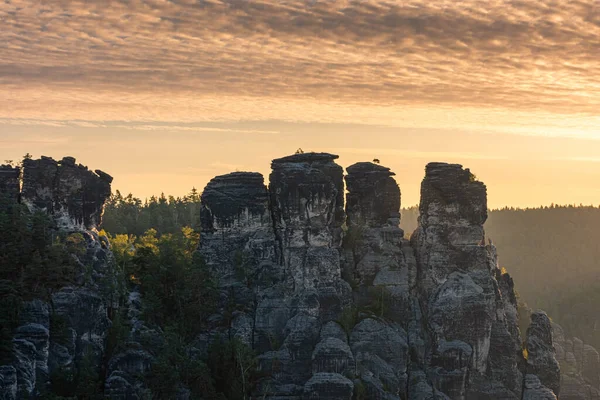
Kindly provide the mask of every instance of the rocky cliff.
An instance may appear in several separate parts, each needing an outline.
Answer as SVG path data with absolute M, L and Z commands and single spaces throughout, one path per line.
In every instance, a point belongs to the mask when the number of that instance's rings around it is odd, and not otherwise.
M 22 169 L 22 182 L 19 169 L 4 166 L 0 167 L 0 195 L 9 200 L 1 203 L 0 207 L 13 207 L 20 202 L 28 207 L 30 212 L 42 211 L 51 216 L 54 226 L 50 228 L 77 245 L 77 251 L 71 254 L 77 267 L 75 284 L 51 291 L 44 298 L 30 299 L 23 303 L 19 315 L 19 321 L 12 341 L 13 361 L 0 367 L 0 399 L 46 398 L 49 394 L 50 377 L 71 377 L 81 363 L 89 362 L 93 369 L 99 371 L 106 346 L 105 340 L 111 323 L 109 313 L 112 303 L 110 288 L 113 284 L 112 254 L 108 248 L 106 240 L 99 237 L 95 227 L 99 224 L 104 204 L 110 194 L 111 177 L 100 171 L 92 172 L 69 157 L 56 161 L 46 157 L 36 160 L 25 160 Z
M 428 163 L 422 185 L 419 226 L 408 242 L 399 226 L 400 190 L 389 169 L 372 163 L 359 163 L 347 168 L 347 176 L 331 154 L 309 152 L 274 160 L 268 189 L 258 173 L 236 173 L 217 177 L 207 185 L 203 195 L 203 232 L 199 251 L 219 277 L 225 305 L 235 303 L 233 317 L 227 320 L 225 306 L 213 316 L 214 326 L 201 336 L 204 344 L 220 333 L 239 338 L 256 350 L 264 378 L 253 393 L 260 399 L 531 399 L 556 398 L 561 390 L 550 322 L 543 312 L 534 313 L 528 335 L 522 338 L 518 325 L 517 305 L 512 278 L 498 269 L 496 249 L 485 241 L 483 225 L 487 217 L 486 186 L 460 165 Z
M 566 335 L 562 327 L 556 323 L 552 323 L 554 343 L 554 347 L 556 351 L 556 358 L 560 364 L 561 384 L 561 400 L 600 400 L 600 356 L 597 350 L 576 337 L 571 338 Z
M 217 282 L 217 301 L 201 332 L 185 352 L 204 358 L 217 338 L 237 339 L 255 352 L 259 380 L 246 388 L 254 398 L 277 400 L 452 399 L 557 399 L 562 387 L 557 357 L 566 357 L 566 348 L 576 351 L 558 332 L 555 342 L 551 320 L 542 312 L 535 312 L 526 335 L 519 331 L 517 305 L 512 278 L 498 268 L 495 247 L 485 243 L 483 224 L 487 217 L 486 186 L 459 164 L 428 163 L 422 185 L 419 225 L 408 241 L 400 227 L 400 189 L 391 170 L 375 163 L 357 163 L 344 170 L 336 163 L 337 155 L 307 152 L 273 160 L 268 187 L 261 173 L 240 172 L 214 177 L 202 193 L 201 238 L 197 251 Z M 85 251 L 75 254 L 81 273 L 76 284 L 61 288 L 45 299 L 35 299 L 24 304 L 12 343 L 14 361 L 0 367 L 0 399 L 43 398 L 51 376 L 69 376 L 86 362 L 102 376 L 103 396 L 112 399 L 140 399 L 152 396 L 142 377 L 151 369 L 156 348 L 163 339 L 160 327 L 149 327 L 142 319 L 143 297 L 135 288 L 128 294 L 124 312 L 128 329 L 118 351 L 109 354 L 107 338 L 111 324 L 113 300 L 109 286 L 116 285 L 109 248 L 96 232 L 112 178 L 100 171 L 92 172 L 67 157 L 58 162 L 48 158 L 24 161 L 23 170 L 0 167 L 0 191 L 10 203 L 20 202 L 33 211 L 44 211 L 52 217 L 57 232 L 81 234 Z M 588 366 L 597 361 L 597 354 L 584 347 L 580 358 Z M 177 398 L 188 399 L 190 393 L 183 385 Z

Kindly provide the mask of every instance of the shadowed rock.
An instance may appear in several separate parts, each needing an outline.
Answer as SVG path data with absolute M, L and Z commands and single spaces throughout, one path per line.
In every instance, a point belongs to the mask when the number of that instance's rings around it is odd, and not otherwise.
M 215 177 L 206 186 L 201 196 L 202 206 L 202 231 L 212 231 L 222 228 L 232 227 L 238 225 L 250 225 L 263 222 L 267 223 L 270 219 L 268 213 L 268 195 L 262 174 L 251 172 L 236 172 Z
M 344 200 L 343 169 L 333 161 L 339 156 L 325 153 L 304 153 L 273 160 L 269 187 L 275 231 L 282 250 L 283 261 L 296 289 L 312 288 L 327 285 L 339 278 L 339 256 L 336 249 L 341 243 L 341 227 L 344 221 Z
M 431 163 L 426 166 L 426 174 L 421 186 L 421 195 L 419 225 L 410 240 L 415 252 L 418 266 L 417 285 L 418 300 L 426 311 L 427 326 L 432 342 L 430 346 L 433 355 L 429 368 L 434 387 L 452 398 L 517 398 L 521 396 L 522 376 L 517 367 L 520 359 L 520 337 L 516 315 L 516 300 L 511 278 L 502 274 L 497 265 L 496 249 L 491 245 L 485 246 L 483 224 L 487 217 L 486 185 L 477 181 L 470 171 L 457 164 Z
M 85 166 L 75 163 L 75 159 L 71 157 L 65 157 L 58 162 L 49 157 L 42 156 L 40 160 L 27 159 L 23 160 L 23 178 L 22 201 L 33 210 L 44 210 L 53 216 L 61 229 L 94 228 L 100 225 L 104 205 L 111 193 L 111 187 L 112 177 L 101 171 L 97 173 L 88 170 Z
M 542 385 L 552 390 L 557 397 L 560 395 L 560 368 L 555 356 L 555 350 L 553 346 L 553 339 L 552 326 L 550 320 L 544 311 L 536 311 L 531 316 L 531 324 L 527 331 L 526 348 L 528 352 L 527 367 L 527 373 L 537 375 Z
M 100 171 L 94 173 L 75 163 L 75 158 L 67 157 L 58 162 L 46 156 L 38 160 L 27 159 L 23 161 L 23 188 L 19 195 L 19 169 L 0 167 L 0 189 L 11 198 L 22 202 L 32 211 L 46 212 L 56 223 L 56 229 L 70 233 L 75 229 L 84 241 L 81 247 L 83 251 L 71 254 L 77 269 L 77 284 L 52 291 L 51 299 L 35 299 L 23 303 L 19 315 L 19 326 L 13 331 L 13 362 L 9 365 L 0 367 L 0 397 L 4 399 L 37 398 L 48 388 L 49 378 L 55 374 L 74 374 L 82 361 L 89 354 L 95 360 L 90 367 L 100 373 L 100 364 L 106 348 L 105 340 L 111 323 L 108 317 L 108 309 L 113 306 L 110 286 L 115 285 L 112 267 L 112 255 L 105 242 L 101 241 L 94 229 L 100 222 L 104 204 L 110 194 L 111 177 Z
M 203 256 L 207 264 L 219 279 L 221 286 L 232 287 L 236 296 L 245 296 L 244 290 L 248 290 L 243 276 L 254 281 L 260 280 L 269 281 L 282 279 L 274 267 L 277 257 L 277 247 L 269 207 L 268 193 L 262 174 L 251 172 L 235 172 L 213 178 L 204 189 L 202 195 L 201 221 L 202 227 L 199 251 Z
M 400 221 L 400 190 L 395 180 L 392 178 L 395 174 L 388 168 L 369 162 L 359 162 L 347 168 L 348 174 L 345 178 L 348 193 L 346 206 L 347 220 L 348 225 L 369 226 L 382 226 L 386 224 L 397 226 Z

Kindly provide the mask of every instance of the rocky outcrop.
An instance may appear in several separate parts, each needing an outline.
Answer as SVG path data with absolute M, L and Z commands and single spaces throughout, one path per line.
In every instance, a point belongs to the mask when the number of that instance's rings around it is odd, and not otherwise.
M 385 225 L 399 226 L 401 197 L 399 186 L 394 179 L 395 174 L 388 168 L 369 162 L 359 162 L 348 167 L 345 179 L 348 192 L 346 200 L 347 225 L 377 227 Z
M 0 168 L 0 194 L 7 194 L 13 204 L 23 203 L 33 211 L 45 211 L 57 223 L 55 234 L 74 239 L 77 249 L 71 255 L 77 267 L 76 284 L 53 291 L 46 300 L 36 299 L 23 303 L 19 315 L 19 326 L 15 329 L 13 339 L 13 362 L 9 365 L 0 366 L 0 391 L 3 399 L 44 398 L 51 377 L 70 380 L 83 360 L 92 360 L 90 367 L 100 373 L 100 363 L 105 351 L 105 340 L 111 325 L 109 310 L 113 305 L 111 290 L 114 284 L 113 256 L 107 246 L 107 241 L 100 238 L 94 229 L 100 221 L 104 204 L 110 193 L 110 177 L 100 171 L 94 173 L 75 163 L 74 158 L 66 157 L 58 163 L 47 156 L 37 160 L 26 159 L 23 163 L 23 187 L 20 193 L 19 169 Z
M 600 366 L 598 351 L 593 347 L 583 343 L 580 339 L 567 337 L 562 327 L 556 323 L 552 323 L 553 341 L 556 359 L 560 366 L 560 372 L 561 376 L 560 385 L 560 399 L 571 400 L 600 400 L 600 386 L 599 382 Z
M 389 169 L 373 163 L 359 163 L 347 168 L 347 203 L 344 211 L 342 171 L 331 154 L 308 153 L 273 160 L 267 200 L 260 174 L 238 173 L 215 178 L 204 190 L 203 239 L 199 251 L 231 290 L 224 297 L 233 298 L 245 311 L 236 314 L 234 320 L 203 335 L 207 338 L 219 330 L 244 339 L 258 352 L 260 372 L 266 376 L 257 389 L 256 396 L 273 399 L 354 398 L 383 399 L 516 399 L 555 395 L 554 366 L 539 350 L 526 364 L 522 350 L 513 280 L 498 268 L 495 247 L 485 244 L 483 226 L 487 217 L 486 186 L 460 165 L 437 163 L 428 164 L 422 186 L 419 226 L 409 243 L 399 225 L 400 191 Z M 235 273 L 236 263 L 220 253 L 239 254 L 253 277 L 266 272 L 270 279 L 245 280 Z M 257 262 L 250 249 L 259 249 L 266 257 Z M 537 329 L 530 336 L 531 346 L 540 337 Z M 553 341 L 544 337 L 544 346 Z
M 498 270 L 495 246 L 485 244 L 483 225 L 487 217 L 486 187 L 467 170 L 456 164 L 429 163 L 421 189 L 419 226 L 411 238 L 418 265 L 416 294 L 424 310 L 430 340 L 431 361 L 427 368 L 436 388 L 453 398 L 520 398 L 523 378 L 518 366 L 521 361 L 521 342 L 516 315 L 516 300 L 511 278 Z
M 109 175 L 99 170 L 92 172 L 71 157 L 65 157 L 60 161 L 56 161 L 51 158 L 42 156 L 39 160 L 25 159 L 23 165 L 22 202 L 32 210 L 44 210 L 54 217 L 61 229 L 75 229 L 79 227 L 86 229 L 91 229 L 100 225 L 103 208 L 105 202 L 111 194 L 110 185 L 113 179 Z
M 236 338 L 256 352 L 260 381 L 254 386 L 252 397 L 275 400 L 426 399 L 555 399 L 561 389 L 549 318 L 542 313 L 534 313 L 526 342 L 528 358 L 524 359 L 513 280 L 498 268 L 495 247 L 485 244 L 483 226 L 487 216 L 486 186 L 458 164 L 428 163 L 422 185 L 419 226 L 408 241 L 399 227 L 400 190 L 390 169 L 369 162 L 348 167 L 346 179 L 347 199 L 344 209 L 344 175 L 335 155 L 324 153 L 304 153 L 273 160 L 268 189 L 259 173 L 239 172 L 216 177 L 208 183 L 202 195 L 201 236 L 198 252 L 216 278 L 219 293 L 217 306 L 189 351 L 202 357 L 217 337 Z M 13 398 L 39 394 L 55 371 L 71 371 L 84 356 L 102 359 L 111 303 L 102 285 L 110 270 L 111 253 L 91 229 L 98 223 L 110 178 L 99 170 L 95 175 L 68 157 L 59 162 L 47 158 L 25 162 L 22 199 L 31 209 L 50 211 L 63 228 L 75 229 L 85 237 L 86 251 L 78 260 L 89 272 L 77 285 L 54 292 L 51 302 L 28 303 L 15 339 L 16 363 L 0 367 L 0 387 Z M 142 343 L 153 343 L 158 349 L 164 341 L 159 327 L 148 327 L 141 319 L 141 296 L 135 289 L 128 297 L 127 318 L 130 328 L 125 344 L 106 362 L 104 392 L 107 398 L 122 399 L 152 396 L 140 377 L 150 370 L 154 357 Z M 586 360 L 588 379 L 593 379 L 598 354 L 582 346 L 581 359 Z M 65 324 L 61 335 L 54 333 L 52 319 L 58 315 Z M 182 387 L 182 399 L 190 393 Z
M 276 263 L 278 246 L 276 246 L 272 222 L 270 217 L 268 192 L 262 175 L 258 173 L 237 172 L 216 177 L 209 182 L 202 195 L 201 224 L 202 245 L 199 250 L 206 262 L 219 279 L 222 285 L 230 285 L 243 280 L 242 275 L 252 276 L 268 269 L 265 263 Z
M 538 376 L 540 384 L 552 390 L 558 398 L 560 391 L 560 368 L 555 356 L 555 350 L 553 346 L 553 332 L 550 320 L 544 311 L 536 311 L 531 316 L 531 323 L 527 331 L 526 349 L 528 354 L 527 363 L 527 374 Z
M 333 161 L 338 157 L 324 152 L 295 155 L 273 160 L 269 189 L 272 205 L 272 213 L 276 236 L 281 249 L 281 260 L 285 266 L 294 290 L 298 291 L 326 286 L 339 279 L 339 258 L 338 249 L 341 243 L 341 227 L 344 222 L 344 204 L 343 169 Z
M 10 374 L 0 376 L 0 380 L 13 382 L 12 367 L 15 371 L 17 385 L 16 397 L 7 397 L 7 399 L 38 397 L 47 390 L 51 378 L 73 376 L 82 360 L 96 360 L 91 367 L 100 370 L 100 362 L 105 351 L 105 340 L 111 325 L 107 310 L 112 306 L 107 285 L 111 285 L 110 279 L 112 272 L 111 255 L 96 235 L 86 231 L 86 254 L 74 255 L 83 269 L 81 285 L 65 287 L 52 294 L 50 301 L 34 300 L 23 304 L 20 313 L 20 326 L 14 331 L 13 346 L 14 361 L 12 365 L 0 367 L 0 371 L 6 371 Z M 87 272 L 87 265 L 91 266 L 91 271 Z M 83 279 L 85 273 L 89 278 Z

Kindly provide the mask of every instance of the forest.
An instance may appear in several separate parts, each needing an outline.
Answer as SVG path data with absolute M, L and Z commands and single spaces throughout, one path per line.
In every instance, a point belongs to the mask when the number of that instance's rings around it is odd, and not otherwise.
M 193 399 L 210 399 L 243 398 L 253 381 L 255 357 L 250 348 L 235 339 L 217 338 L 210 347 L 206 363 L 187 351 L 189 344 L 203 328 L 202 324 L 216 307 L 217 295 L 214 282 L 202 260 L 195 251 L 199 240 L 199 233 L 187 225 L 193 225 L 191 208 L 198 205 L 197 195 L 170 201 L 152 200 L 144 206 L 130 196 L 123 199 L 117 192 L 107 209 L 106 227 L 118 220 L 123 223 L 112 228 L 118 233 L 100 232 L 100 237 L 109 238 L 114 256 L 114 282 L 125 282 L 127 287 L 105 285 L 111 296 L 122 306 L 111 316 L 112 325 L 108 333 L 106 349 L 100 373 L 90 366 L 95 362 L 86 356 L 74 370 L 56 369 L 50 377 L 50 385 L 41 398 L 57 400 L 76 399 L 101 399 L 109 358 L 128 347 L 126 338 L 130 328 L 127 324 L 126 292 L 137 291 L 145 298 L 141 317 L 150 327 L 159 327 L 163 333 L 158 341 L 152 336 L 145 339 L 155 356 L 151 370 L 142 379 L 155 398 L 168 399 L 175 398 L 182 383 L 187 387 Z M 88 285 L 92 267 L 79 261 L 85 259 L 86 241 L 82 233 L 64 233 L 56 230 L 49 215 L 44 212 L 31 213 L 25 206 L 0 197 L 0 366 L 12 362 L 14 357 L 13 344 L 14 331 L 19 325 L 19 315 L 25 302 L 36 298 L 53 304 L 52 294 L 68 285 Z M 66 343 L 68 332 L 61 316 L 51 312 L 49 334 L 56 343 Z M 159 229 L 147 228 L 154 225 Z

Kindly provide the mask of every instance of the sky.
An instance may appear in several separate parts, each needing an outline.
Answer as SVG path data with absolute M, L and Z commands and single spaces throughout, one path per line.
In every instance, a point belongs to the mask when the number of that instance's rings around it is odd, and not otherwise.
M 144 198 L 162 192 L 184 196 L 193 186 L 201 190 L 212 176 L 238 170 L 258 171 L 268 176 L 271 159 L 293 153 L 297 148 L 339 154 L 341 166 L 377 158 L 396 173 L 405 207 L 419 202 L 419 185 L 428 161 L 460 162 L 487 184 L 489 206 L 536 206 L 553 203 L 600 204 L 600 2 L 593 0 L 403 0 L 95 0 L 2 0 L 0 8 L 0 160 L 19 159 L 24 153 L 61 157 L 69 154 L 91 168 L 104 170 L 115 177 L 113 188 Z

